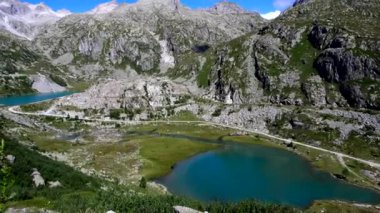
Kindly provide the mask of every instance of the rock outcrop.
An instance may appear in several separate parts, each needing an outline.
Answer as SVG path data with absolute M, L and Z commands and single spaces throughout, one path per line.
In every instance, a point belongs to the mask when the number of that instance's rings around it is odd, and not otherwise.
M 202 213 L 202 212 L 192 209 L 188 207 L 180 206 L 174 206 L 173 208 L 175 213 Z
M 136 109 L 154 109 L 172 106 L 176 104 L 180 99 L 189 95 L 190 89 L 183 85 L 175 83 L 167 79 L 157 78 L 143 78 L 137 77 L 135 78 L 115 81 L 114 79 L 94 86 L 85 92 L 66 97 L 60 100 L 58 104 L 61 105 L 70 105 L 75 106 L 81 109 L 122 109 L 126 108 L 131 110 Z
M 317 59 L 315 65 L 318 71 L 323 78 L 330 82 L 341 83 L 351 81 L 367 79 L 375 80 L 380 79 L 380 66 L 376 63 L 374 59 L 367 57 L 354 56 L 351 52 L 347 52 L 346 50 L 342 49 L 333 49 L 329 48 L 322 52 Z

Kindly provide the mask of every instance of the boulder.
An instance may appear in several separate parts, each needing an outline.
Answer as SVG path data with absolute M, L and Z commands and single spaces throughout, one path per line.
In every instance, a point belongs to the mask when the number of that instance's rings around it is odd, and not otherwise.
M 49 188 L 53 188 L 62 187 L 62 184 L 58 181 L 50 181 L 48 182 Z
M 35 168 L 33 168 L 33 171 L 31 175 L 32 176 L 32 180 L 34 184 L 35 187 L 45 186 L 45 181 L 38 170 Z
M 6 158 L 6 159 L 10 164 L 14 164 L 15 160 L 15 156 L 11 155 L 7 155 Z

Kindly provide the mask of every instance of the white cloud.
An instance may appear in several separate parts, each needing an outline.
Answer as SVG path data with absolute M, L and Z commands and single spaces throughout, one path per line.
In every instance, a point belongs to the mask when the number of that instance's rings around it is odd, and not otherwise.
M 275 0 L 273 4 L 276 9 L 281 10 L 285 9 L 292 5 L 294 2 L 294 0 Z
M 264 19 L 271 20 L 277 18 L 281 13 L 281 11 L 277 10 L 276 11 L 270 12 L 264 14 L 260 14 Z

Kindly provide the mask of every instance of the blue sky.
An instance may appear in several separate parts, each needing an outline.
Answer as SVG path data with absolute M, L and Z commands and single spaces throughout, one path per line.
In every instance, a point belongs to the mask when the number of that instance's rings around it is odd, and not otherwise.
M 87 11 L 93 8 L 98 4 L 110 1 L 111 0 L 20 0 L 25 1 L 32 3 L 36 3 L 43 2 L 48 5 L 55 10 L 63 9 L 67 9 L 73 12 L 82 12 Z M 252 11 L 256 11 L 262 13 L 266 13 L 284 9 L 291 4 L 295 0 L 229 0 L 234 2 L 247 9 Z M 187 6 L 193 8 L 203 8 L 210 7 L 221 0 L 181 0 L 182 3 Z M 137 0 L 117 0 L 120 2 L 124 2 L 131 3 Z

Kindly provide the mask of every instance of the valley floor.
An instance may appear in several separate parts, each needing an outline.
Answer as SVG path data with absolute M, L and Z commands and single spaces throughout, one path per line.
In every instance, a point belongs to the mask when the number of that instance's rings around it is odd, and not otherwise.
M 363 169 L 368 171 L 375 172 L 380 168 L 380 164 L 333 151 L 282 138 L 258 131 L 210 122 L 200 120 L 195 116 L 188 112 L 179 113 L 170 117 L 164 121 L 154 121 L 136 122 L 107 119 L 75 118 L 68 120 L 66 116 L 34 112 L 21 112 L 17 108 L 10 108 L 10 113 L 17 117 L 8 123 L 7 132 L 23 144 L 54 160 L 61 161 L 77 170 L 89 175 L 127 185 L 138 185 L 141 178 L 145 177 L 149 180 L 153 180 L 170 172 L 172 166 L 178 162 L 200 153 L 217 148 L 222 145 L 224 140 L 235 141 L 239 143 L 260 144 L 293 151 L 309 159 L 314 166 L 335 175 L 343 175 L 348 182 L 358 185 L 378 189 L 377 183 L 361 173 Z M 164 188 L 150 182 L 149 187 L 156 193 L 166 193 Z M 313 205 L 311 212 L 320 207 L 339 205 L 347 205 L 341 203 L 337 204 L 331 203 Z M 26 123 L 31 125 L 21 125 L 19 123 Z M 346 208 L 354 208 L 350 205 Z
M 214 139 L 237 133 L 244 134 L 236 138 L 237 140 L 245 143 L 260 140 L 264 140 L 266 141 L 265 145 L 276 144 L 283 144 L 283 147 L 289 148 L 310 159 L 312 163 L 324 170 L 330 170 L 334 167 L 325 162 L 321 165 L 319 162 L 327 160 L 320 160 L 321 156 L 325 156 L 330 159 L 329 162 L 334 162 L 333 165 L 338 164 L 340 169 L 349 171 L 349 180 L 359 185 L 371 186 L 377 189 L 380 189 L 376 184 L 361 175 L 359 175 L 354 171 L 345 163 L 345 159 L 349 162 L 353 162 L 357 165 L 364 164 L 361 166 L 375 170 L 380 170 L 380 163 L 351 156 L 346 154 L 299 142 L 289 139 L 285 139 L 280 137 L 256 130 L 247 129 L 247 128 L 222 124 L 213 122 L 209 122 L 200 120 L 195 116 L 190 113 L 184 113 L 172 117 L 167 120 L 139 121 L 127 121 L 112 119 L 97 119 L 82 117 L 84 118 L 77 118 L 76 121 L 86 122 L 91 124 L 98 123 L 98 124 L 105 123 L 108 125 L 123 125 L 123 127 L 132 128 L 136 128 L 138 133 L 141 127 L 154 129 L 152 133 L 161 134 L 160 130 L 167 133 L 180 133 L 184 135 L 189 135 L 196 136 L 201 138 Z M 12 107 L 8 110 L 13 113 L 23 115 L 61 119 L 65 119 L 66 116 L 44 112 L 24 112 L 16 107 Z M 190 155 L 182 154 L 184 159 L 206 150 L 201 148 L 199 152 L 192 152 L 189 149 Z M 216 138 L 214 138 L 209 136 L 210 132 L 217 132 Z M 335 174 L 342 173 L 335 168 L 334 171 L 329 171 Z M 168 161 L 172 165 L 181 159 L 180 158 L 175 161 Z M 315 161 L 309 156 L 312 156 L 319 160 Z M 190 127 L 191 131 L 182 131 Z M 252 136 L 256 136 L 256 140 L 252 140 Z M 247 138 L 245 135 L 252 135 Z M 158 177 L 163 176 L 161 175 L 152 177 Z M 182 140 L 177 138 L 173 140 Z M 201 133 L 198 129 L 202 129 Z M 171 139 L 165 139 L 164 141 L 166 141 Z M 151 177 L 149 173 L 147 176 Z

